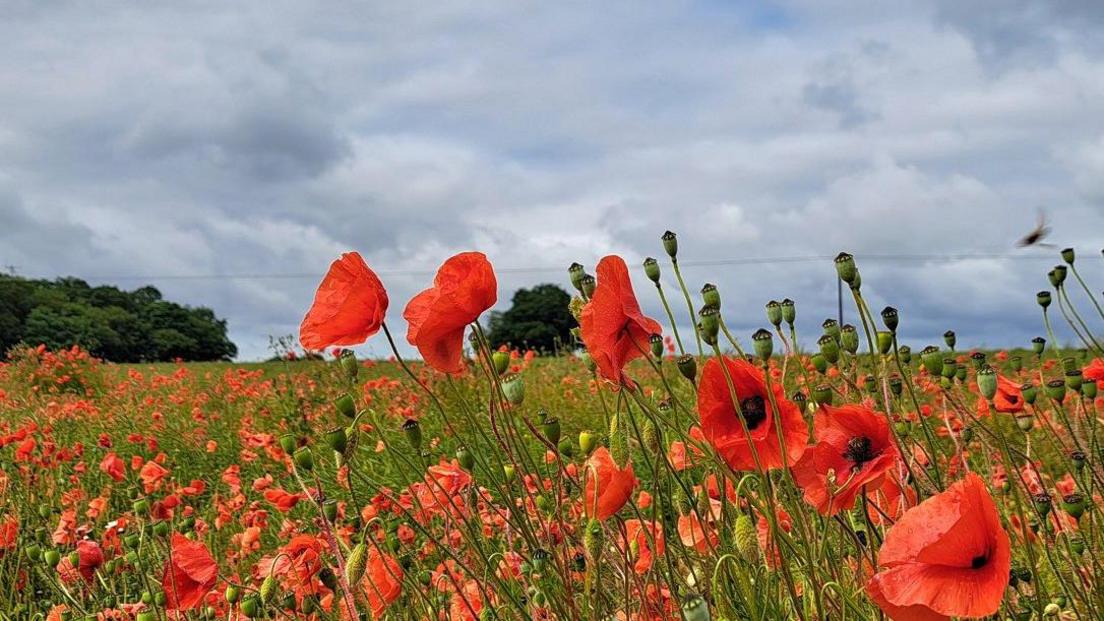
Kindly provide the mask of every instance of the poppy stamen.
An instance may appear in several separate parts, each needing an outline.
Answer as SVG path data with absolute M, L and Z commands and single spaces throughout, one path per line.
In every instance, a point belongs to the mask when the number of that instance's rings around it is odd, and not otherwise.
M 740 410 L 749 431 L 755 430 L 766 418 L 766 412 L 764 399 L 760 396 L 756 395 L 744 400 L 740 404 Z
M 868 437 L 852 437 L 848 442 L 846 449 L 844 450 L 843 457 L 852 462 L 852 471 L 860 470 L 864 464 L 875 459 L 878 455 L 873 449 L 872 442 Z

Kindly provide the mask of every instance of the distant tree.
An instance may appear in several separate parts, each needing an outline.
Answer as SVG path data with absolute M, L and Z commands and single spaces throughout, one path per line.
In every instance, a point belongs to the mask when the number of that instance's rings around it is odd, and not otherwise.
M 551 353 L 572 347 L 570 330 L 577 325 L 568 308 L 571 297 L 560 287 L 553 284 L 542 284 L 529 289 L 519 289 L 513 296 L 511 308 L 506 311 L 491 313 L 488 337 L 493 347 L 505 345 Z

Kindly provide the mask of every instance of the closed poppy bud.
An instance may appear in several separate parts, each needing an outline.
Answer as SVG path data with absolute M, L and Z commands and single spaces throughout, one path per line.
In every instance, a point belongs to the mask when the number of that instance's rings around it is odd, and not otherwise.
M 356 408 L 354 399 L 348 392 L 334 399 L 334 405 L 338 412 L 347 418 L 351 419 L 356 416 Z
M 682 611 L 686 621 L 710 621 L 711 617 L 707 602 L 699 595 L 693 594 L 686 598 L 682 605 Z
M 580 356 L 587 368 L 590 373 L 595 373 L 597 369 L 596 363 L 591 355 L 587 352 L 582 352 Z
M 891 333 L 895 333 L 899 322 L 898 310 L 887 305 L 881 312 L 881 316 L 886 329 Z
M 839 358 L 839 346 L 834 336 L 829 334 L 824 334 L 817 341 L 821 354 L 828 363 L 835 364 Z
M 368 556 L 368 546 L 363 542 L 359 542 L 351 551 L 346 559 L 345 570 L 345 574 L 346 582 L 351 585 L 359 584 L 361 579 L 364 575 L 367 566 Z
M 854 282 L 858 273 L 856 265 L 853 256 L 845 252 L 841 252 L 835 257 L 834 261 L 838 276 L 842 280 L 846 283 L 850 284 Z
M 359 365 L 355 353 L 350 350 L 344 350 L 339 357 L 339 364 L 342 369 L 351 382 L 357 379 L 359 372 Z
M 1086 457 L 1085 453 L 1079 450 L 1075 450 L 1069 453 L 1070 460 L 1076 470 L 1081 471 L 1084 467 L 1086 463 Z
M 1085 511 L 1087 506 L 1085 496 L 1079 493 L 1073 493 L 1063 497 L 1062 504 L 1063 510 L 1075 519 L 1079 521 Z
M 1028 382 L 1021 385 L 1021 391 L 1024 401 L 1028 404 L 1034 404 L 1037 396 L 1037 388 L 1032 382 Z
M 563 438 L 558 444 L 558 449 L 561 454 L 570 459 L 575 455 L 576 445 L 568 438 Z
M 1021 413 L 1016 416 L 1015 421 L 1019 430 L 1026 432 L 1030 431 L 1034 425 L 1034 418 L 1029 414 Z
M 734 524 L 733 530 L 736 549 L 744 560 L 752 565 L 758 564 L 760 557 L 760 551 L 757 538 L 756 528 L 752 520 L 747 514 L 741 513 L 737 518 Z
M 589 431 L 584 431 L 579 433 L 579 446 L 584 456 L 589 456 L 592 451 L 596 448 L 597 442 L 597 436 Z
M 876 337 L 877 346 L 880 354 L 885 355 L 889 353 L 892 349 L 893 341 L 893 334 L 888 331 L 878 331 Z
M 645 422 L 642 433 L 643 446 L 649 451 L 654 454 L 659 452 L 662 443 L 659 429 L 653 420 L 649 419 Z
M 277 584 L 274 574 L 271 573 L 263 580 L 259 590 L 259 592 L 262 603 L 267 604 L 273 601 L 276 594 Z
M 515 467 L 511 464 L 505 464 L 503 468 L 504 477 L 508 483 L 513 482 L 516 476 L 516 471 Z
M 570 281 L 573 287 L 581 293 L 582 293 L 582 281 L 585 276 L 585 270 L 584 266 L 574 261 L 569 267 L 568 270 Z
M 136 621 L 156 621 L 157 617 L 155 612 L 148 610 L 143 610 L 135 616 Z
M 1039 306 L 1045 309 L 1051 304 L 1052 298 L 1050 291 L 1039 291 L 1036 296 L 1036 300 Z
M 855 326 L 850 324 L 846 324 L 841 328 L 840 337 L 840 344 L 842 348 L 850 354 L 854 354 L 857 352 L 859 345 L 859 338 Z
M 897 375 L 894 375 L 889 378 L 888 382 L 889 388 L 891 392 L 894 396 L 900 396 L 902 392 L 903 384 L 901 377 Z
M 668 230 L 660 237 L 665 251 L 672 259 L 676 258 L 678 247 L 677 238 L 676 234 Z
M 756 354 L 765 364 L 770 358 L 773 352 L 773 341 L 772 334 L 768 331 L 764 329 L 759 329 L 752 336 L 753 343 Z
M 293 455 L 293 459 L 296 466 L 302 470 L 309 471 L 313 470 L 313 456 L 309 448 L 305 446 L 297 449 Z
M 418 421 L 409 417 L 402 423 L 401 428 L 408 442 L 415 451 L 420 450 L 422 443 L 422 435 Z
M 705 305 L 714 307 L 719 309 L 721 305 L 721 299 L 717 288 L 714 284 L 706 283 L 701 290 L 702 299 Z
M 822 327 L 825 335 L 829 335 L 836 339 L 838 339 L 840 335 L 840 327 L 838 321 L 835 319 L 829 318 L 822 321 Z
M 596 288 L 597 284 L 596 278 L 592 275 L 586 274 L 581 281 L 582 293 L 588 299 L 592 297 Z
M 823 354 L 819 353 L 812 354 L 811 360 L 815 369 L 822 374 L 826 373 L 829 365 L 828 361 Z
M 787 322 L 791 327 L 794 324 L 796 316 L 796 310 L 794 301 L 786 297 L 780 304 L 783 320 Z
M 692 355 L 684 354 L 676 359 L 676 365 L 680 373 L 687 379 L 693 382 L 696 377 L 696 361 Z
M 297 443 L 294 434 L 286 433 L 279 436 L 278 441 L 281 448 L 286 454 L 291 455 L 295 450 Z
M 326 433 L 325 438 L 327 445 L 338 454 L 344 454 L 348 446 L 348 439 L 344 427 L 339 426 L 330 430 Z
M 297 606 L 296 598 L 294 593 L 287 593 L 281 599 L 279 605 L 282 610 L 294 612 L 296 610 Z
M 496 351 L 492 353 L 492 362 L 495 370 L 498 375 L 502 375 L 509 369 L 510 359 L 510 355 L 508 352 L 500 351 Z
M 716 344 L 719 331 L 719 311 L 716 307 L 706 306 L 699 311 L 699 327 L 702 338 L 707 344 L 712 345 Z
M 822 384 L 815 387 L 812 392 L 813 401 L 819 405 L 831 405 L 832 401 L 832 392 L 830 386 Z
M 248 618 L 257 618 L 263 614 L 263 607 L 259 597 L 254 595 L 248 595 L 242 602 L 240 608 L 242 613 Z
M 649 342 L 652 355 L 658 360 L 662 359 L 664 349 L 662 336 L 658 334 L 654 334 L 649 337 Z
M 661 274 L 658 262 L 655 258 L 649 257 L 644 260 L 643 265 L 647 278 L 657 285 L 659 284 Z
M 31 544 L 25 548 L 25 552 L 27 559 L 33 562 L 37 562 L 42 556 L 41 552 L 41 548 L 36 544 Z
M 149 512 L 150 508 L 150 504 L 148 500 L 144 498 L 135 501 L 132 503 L 132 507 L 135 513 L 143 515 Z
M 50 549 L 52 550 L 47 550 L 43 556 L 45 562 L 48 566 L 55 567 L 59 562 L 60 564 L 61 557 L 60 553 L 56 550 Z
M 1073 392 L 1080 392 L 1083 382 L 1082 372 L 1079 368 L 1065 372 L 1065 384 L 1068 389 Z
M 1064 380 L 1053 380 L 1046 383 L 1045 391 L 1049 399 L 1056 401 L 1061 401 L 1064 397 L 1066 388 Z
M 992 401 L 997 392 L 997 373 L 990 367 L 987 366 L 977 371 L 976 378 L 979 394 L 988 401 Z
M 898 353 L 901 359 L 902 364 L 906 365 L 910 364 L 912 359 L 911 352 L 911 348 L 908 346 L 903 346 L 898 349 Z
M 327 499 L 322 504 L 323 515 L 331 523 L 336 520 L 338 512 L 338 502 L 334 499 Z
M 324 567 L 318 572 L 319 579 L 322 583 L 325 586 L 332 591 L 336 592 L 338 585 L 337 575 L 328 567 Z
M 943 359 L 943 364 L 941 372 L 942 377 L 949 379 L 954 378 L 957 368 L 957 362 L 955 358 L 951 357 L 947 357 Z
M 471 470 L 474 464 L 474 457 L 468 448 L 464 446 L 458 447 L 455 452 L 455 457 L 462 467 L 467 470 Z
M 1021 371 L 1023 367 L 1022 360 L 1022 356 L 1012 356 L 1009 360 L 1012 371 L 1017 372 Z
M 160 521 L 155 523 L 153 528 L 155 536 L 156 535 L 163 538 L 166 537 L 170 534 L 170 528 L 168 522 L 164 521 Z
M 921 361 L 924 367 L 930 375 L 938 377 L 942 374 L 943 356 L 937 347 L 933 346 L 927 346 L 921 352 Z
M 1096 398 L 1097 394 L 1097 384 L 1096 380 L 1083 380 L 1081 387 L 1082 395 L 1086 398 L 1091 400 Z
M 75 551 L 69 553 L 67 557 L 68 560 L 73 567 L 78 567 L 80 562 L 80 557 L 79 552 Z
M 600 521 L 596 518 L 591 518 L 586 527 L 584 535 L 584 548 L 587 552 L 587 556 L 592 560 L 596 560 L 600 557 L 604 543 L 604 532 Z
M 1051 283 L 1056 288 L 1060 288 L 1063 284 L 1067 274 L 1067 268 L 1063 265 L 1056 265 L 1052 271 L 1047 274 Z
M 546 438 L 554 445 L 558 444 L 561 436 L 561 427 L 558 418 L 545 415 L 542 421 L 542 432 Z
M 525 396 L 525 384 L 520 374 L 509 374 L 502 379 L 502 390 L 508 402 L 514 406 L 519 406 L 523 403 Z
M 1042 337 L 1036 337 L 1032 339 L 1032 348 L 1033 352 L 1037 355 L 1041 355 L 1045 349 L 1046 339 Z

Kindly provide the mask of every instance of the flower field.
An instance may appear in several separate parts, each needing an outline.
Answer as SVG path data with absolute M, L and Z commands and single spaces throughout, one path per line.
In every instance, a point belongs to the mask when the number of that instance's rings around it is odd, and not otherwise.
M 755 334 L 735 334 L 726 324 L 722 291 L 682 278 L 675 234 L 665 234 L 655 258 L 633 268 L 617 255 L 569 269 L 579 355 L 555 357 L 489 347 L 480 320 L 500 296 L 492 264 L 477 251 L 447 258 L 430 287 L 404 304 L 407 334 L 393 333 L 386 286 L 355 252 L 333 263 L 302 322 L 300 342 L 327 359 L 245 364 L 111 365 L 74 350 L 18 349 L 0 367 L 0 619 L 348 619 L 773 620 L 1104 619 L 1104 525 L 1101 514 L 1104 406 L 1095 384 L 1104 377 L 1099 297 L 1076 269 L 1085 259 L 1063 250 L 1045 291 L 1020 297 L 1039 308 L 1039 339 L 1012 350 L 964 351 L 953 332 L 930 335 L 931 345 L 914 352 L 896 339 L 909 310 L 868 308 L 856 259 L 843 253 L 834 260 L 855 325 L 826 320 L 819 334 L 797 334 L 794 301 L 767 301 Z M 376 338 L 395 352 L 389 360 L 359 360 L 345 349 Z M 665 315 L 650 318 L 641 311 L 642 296 L 659 296 Z M 634 290 L 629 274 L 635 268 L 655 287 Z M 420 359 L 402 359 L 396 338 L 418 350 Z M 1055 330 L 1077 335 L 1072 347 L 1058 347 Z

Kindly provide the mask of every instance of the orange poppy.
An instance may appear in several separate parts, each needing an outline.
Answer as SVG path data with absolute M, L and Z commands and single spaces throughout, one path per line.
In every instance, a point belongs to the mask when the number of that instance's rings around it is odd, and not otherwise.
M 1002 375 L 998 375 L 997 391 L 993 400 L 995 408 L 998 412 L 1009 413 L 1016 413 L 1024 410 L 1024 401 L 1021 386 L 1015 382 L 1007 378 Z
M 380 329 L 388 306 L 388 296 L 379 278 L 367 265 L 358 252 L 348 252 L 332 263 L 326 275 L 317 290 L 312 304 L 300 326 L 300 341 L 304 348 L 310 350 L 323 350 L 331 346 L 349 346 L 363 343 Z
M 464 333 L 467 325 L 477 320 L 479 316 L 497 302 L 497 281 L 491 265 L 484 254 L 477 252 L 466 252 L 451 257 L 439 268 L 432 287 L 421 292 L 408 303 L 402 314 L 408 323 L 407 341 L 418 349 L 426 364 L 439 371 L 447 373 L 458 373 L 464 370 L 462 359 Z
M 581 337 L 596 366 L 600 377 L 616 384 L 621 384 L 629 381 L 623 374 L 623 367 L 633 359 L 644 356 L 649 350 L 649 337 L 662 332 L 661 324 L 643 315 L 633 290 L 627 267 L 623 259 L 614 255 L 603 257 L 596 267 L 597 285 L 593 295 L 580 314 L 579 320 Z
M 633 569 L 638 574 L 644 574 L 651 568 L 655 557 L 663 555 L 665 550 L 665 541 L 662 527 L 653 522 L 643 522 L 638 519 L 625 520 L 624 547 L 628 552 L 629 558 L 633 560 Z M 655 545 L 653 550 L 652 541 Z
M 738 411 L 730 390 L 729 383 L 718 359 L 712 358 L 705 363 L 698 389 L 698 409 L 702 430 L 707 440 L 724 460 L 735 470 L 752 470 L 756 468 L 755 456 L 752 452 L 753 445 L 763 470 L 793 465 L 804 453 L 808 437 L 808 430 L 798 407 L 784 396 L 780 383 L 775 382 L 769 395 L 762 371 L 744 359 L 723 358 L 739 407 Z M 778 434 L 780 426 L 785 444 L 785 456 L 783 456 Z M 771 400 L 772 396 L 780 418 L 777 426 Z M 741 415 L 748 430 L 746 435 L 740 420 Z
M 218 568 L 216 563 L 202 543 L 189 540 L 178 533 L 173 533 L 170 556 L 165 565 L 162 581 L 162 585 L 166 598 L 166 608 L 170 610 L 189 610 L 199 605 L 204 597 L 216 584 Z
M 600 447 L 588 458 L 584 472 L 585 481 L 584 496 L 584 512 L 589 517 L 595 517 L 599 520 L 605 520 L 618 512 L 630 498 L 637 483 L 631 463 L 622 469 L 616 463 L 606 447 Z
M 302 496 L 297 493 L 291 493 L 279 488 L 273 488 L 265 491 L 264 496 L 265 500 L 272 504 L 281 512 L 286 513 L 296 506 Z
M 993 500 L 982 479 L 969 472 L 965 478 L 907 512 L 888 532 L 878 555 L 879 572 L 872 577 L 866 588 L 868 595 L 888 615 L 896 621 L 921 621 L 959 617 L 983 617 L 997 613 L 1007 585 L 1011 561 L 1009 537 L 1003 528 Z
M 368 559 L 366 572 L 361 583 L 361 588 L 366 596 L 368 604 L 374 619 L 380 618 L 390 603 L 396 600 L 401 593 L 402 588 L 403 570 L 397 561 L 393 558 L 373 550 Z
M 860 405 L 846 405 L 838 408 L 822 405 L 814 417 L 814 433 L 816 444 L 808 448 L 792 470 L 797 485 L 803 489 L 805 500 L 822 514 L 830 516 L 852 507 L 857 496 L 865 490 L 879 488 L 886 474 L 898 462 L 899 454 L 885 417 Z
M 126 466 L 125 461 L 114 452 L 109 452 L 100 463 L 100 469 L 116 482 L 123 480 L 125 477 L 125 470 Z
M 1095 381 L 1099 382 L 1104 381 L 1104 359 L 1098 358 L 1094 358 L 1091 363 L 1082 369 L 1082 376 L 1085 381 Z

